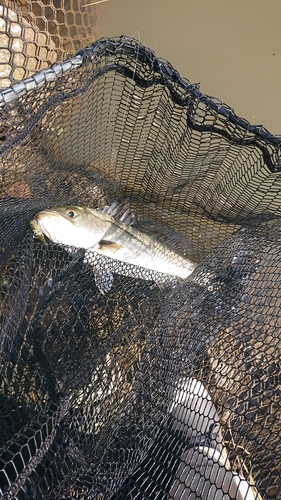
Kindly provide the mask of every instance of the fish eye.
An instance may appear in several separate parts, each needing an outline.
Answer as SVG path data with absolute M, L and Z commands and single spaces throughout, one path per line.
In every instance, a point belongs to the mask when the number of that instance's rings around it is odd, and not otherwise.
M 69 218 L 74 218 L 76 216 L 76 212 L 72 210 L 68 210 L 66 213 Z

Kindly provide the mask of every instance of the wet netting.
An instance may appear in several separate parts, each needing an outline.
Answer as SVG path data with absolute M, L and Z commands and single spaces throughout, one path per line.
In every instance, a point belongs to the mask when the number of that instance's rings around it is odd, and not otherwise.
M 199 87 L 183 79 L 171 66 L 132 38 L 101 39 L 74 55 L 0 92 L 1 114 L 1 175 L 0 192 L 1 260 L 0 289 L 1 295 L 0 490 L 3 499 L 111 499 L 244 500 L 281 498 L 281 369 L 280 362 L 281 340 L 281 232 L 281 139 L 235 115 L 231 108 L 201 93 Z M 127 224 L 184 258 L 196 263 L 196 269 L 186 278 L 169 276 L 144 266 L 115 259 L 122 244 L 124 229 L 120 230 L 112 257 L 82 248 L 69 248 L 32 230 L 29 223 L 39 211 L 60 205 L 78 205 L 110 213 L 113 221 L 126 220 L 125 214 L 131 214 Z M 140 253 L 137 240 L 132 253 Z

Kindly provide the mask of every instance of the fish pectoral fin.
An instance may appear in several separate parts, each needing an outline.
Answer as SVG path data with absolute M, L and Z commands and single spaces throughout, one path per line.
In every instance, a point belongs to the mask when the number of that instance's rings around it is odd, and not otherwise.
M 125 248 L 124 247 L 124 246 L 120 244 L 111 241 L 105 240 L 101 240 L 98 245 L 98 251 L 103 254 L 108 256 L 108 252 L 115 253 Z

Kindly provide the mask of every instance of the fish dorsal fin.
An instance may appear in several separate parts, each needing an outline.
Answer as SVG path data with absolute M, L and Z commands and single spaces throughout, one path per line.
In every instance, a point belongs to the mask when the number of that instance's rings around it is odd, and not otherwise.
M 108 215 L 109 215 L 115 219 L 120 221 L 128 225 L 132 225 L 136 224 L 137 220 L 136 214 L 133 211 L 130 205 L 130 204 L 129 200 L 122 203 L 115 201 L 109 206 L 105 206 L 102 212 Z

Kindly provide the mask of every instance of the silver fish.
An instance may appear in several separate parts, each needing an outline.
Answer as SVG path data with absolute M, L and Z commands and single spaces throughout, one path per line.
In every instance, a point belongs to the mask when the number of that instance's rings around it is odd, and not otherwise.
M 195 268 L 196 264 L 180 256 L 171 250 L 164 244 L 130 226 L 106 213 L 91 208 L 75 206 L 58 206 L 50 209 L 43 210 L 36 214 L 31 222 L 31 227 L 36 230 L 36 234 L 41 236 L 42 233 L 55 243 L 72 247 L 80 248 L 127 263 L 151 270 L 182 278 L 189 276 Z

